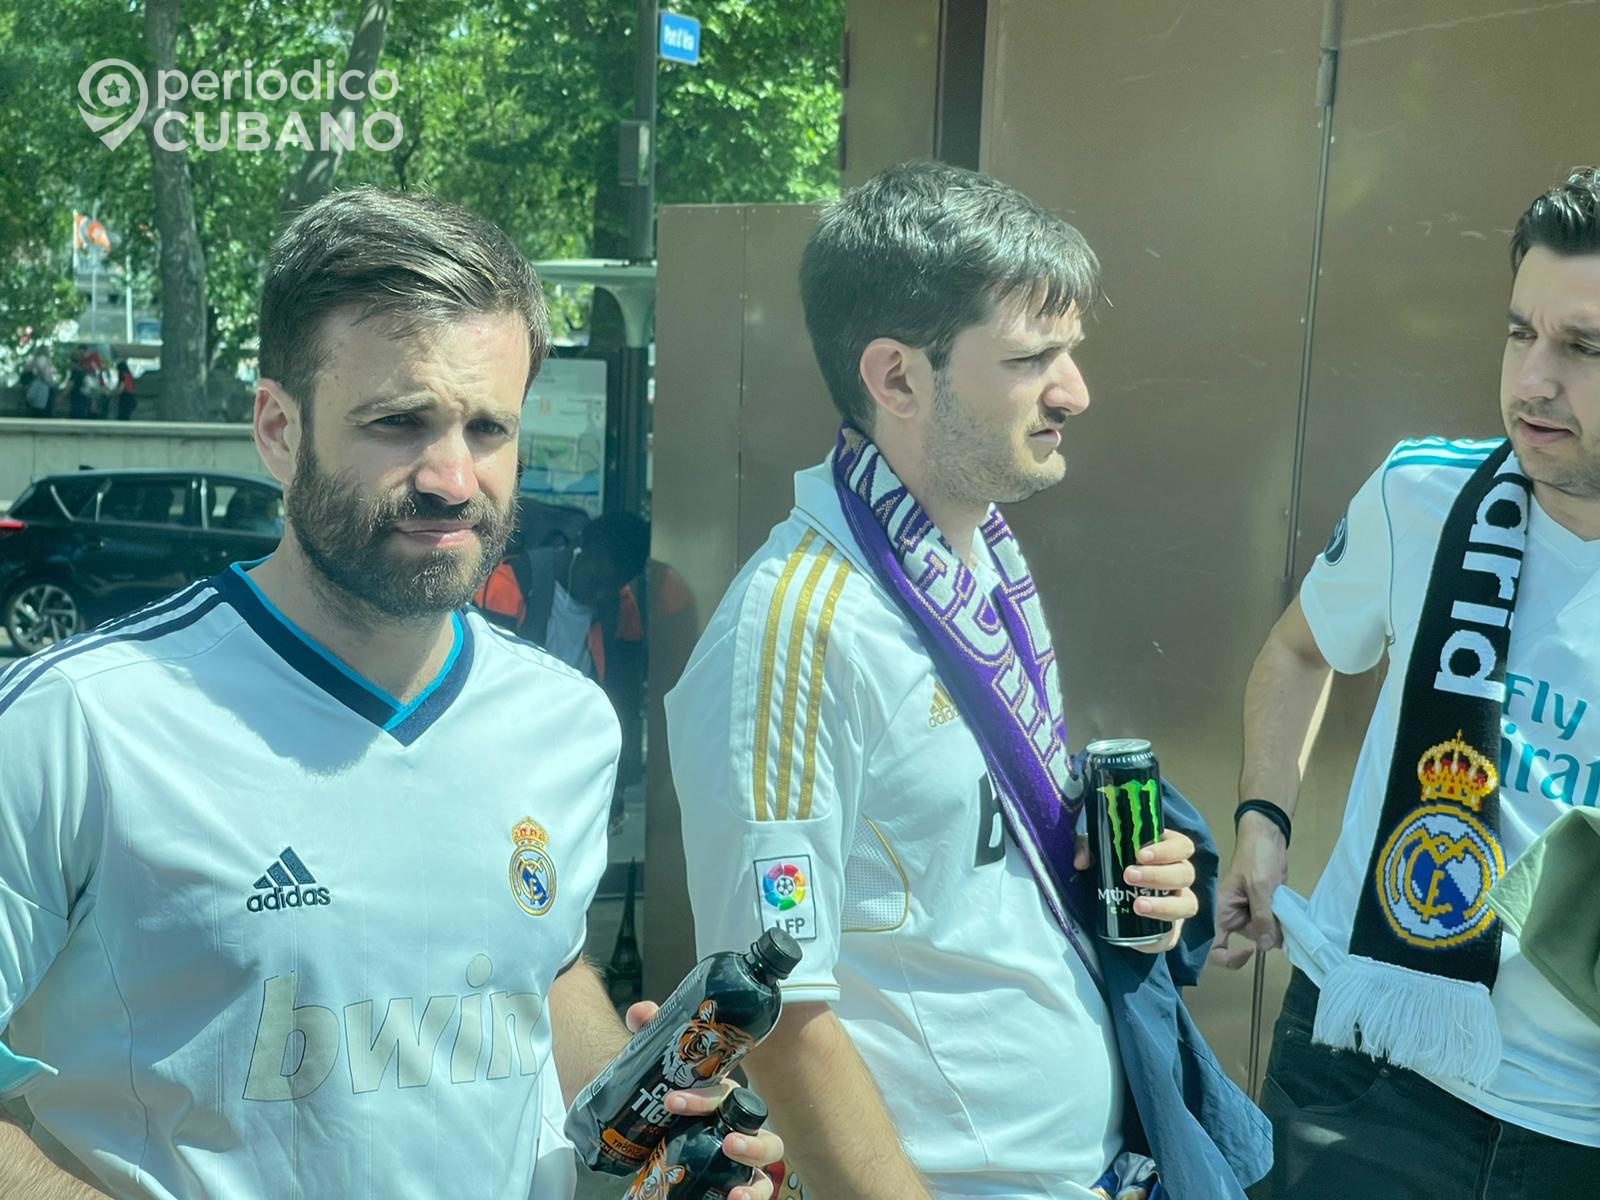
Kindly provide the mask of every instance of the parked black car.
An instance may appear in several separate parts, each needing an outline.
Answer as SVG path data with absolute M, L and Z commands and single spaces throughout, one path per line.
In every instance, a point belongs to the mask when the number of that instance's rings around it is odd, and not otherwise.
M 283 530 L 281 486 L 269 478 L 218 471 L 131 470 L 80 470 L 35 479 L 0 522 L 0 618 L 13 645 L 27 654 L 136 608 L 226 567 L 230 562 L 258 558 L 272 552 Z

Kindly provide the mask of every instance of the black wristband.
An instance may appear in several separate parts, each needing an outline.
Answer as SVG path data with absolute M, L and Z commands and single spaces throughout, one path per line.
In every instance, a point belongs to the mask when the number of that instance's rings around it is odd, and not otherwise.
M 1288 813 L 1280 806 L 1270 801 L 1259 799 L 1249 799 L 1239 804 L 1234 813 L 1234 821 L 1236 832 L 1241 817 L 1248 812 L 1255 812 L 1269 820 L 1283 835 L 1286 848 L 1289 844 L 1291 835 L 1291 819 Z

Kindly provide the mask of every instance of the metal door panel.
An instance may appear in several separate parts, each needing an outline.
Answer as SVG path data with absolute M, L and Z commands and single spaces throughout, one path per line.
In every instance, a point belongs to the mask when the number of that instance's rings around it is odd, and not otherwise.
M 694 961 L 693 931 L 685 883 L 681 828 L 670 772 L 662 697 L 677 681 L 701 630 L 737 571 L 740 510 L 740 408 L 747 208 L 736 206 L 670 206 L 659 217 L 656 392 L 653 448 L 652 559 L 678 573 L 693 598 L 688 609 L 667 609 L 662 602 L 670 593 L 657 566 L 652 568 L 650 605 L 646 847 L 648 904 L 643 908 L 644 990 L 646 996 L 666 996 Z

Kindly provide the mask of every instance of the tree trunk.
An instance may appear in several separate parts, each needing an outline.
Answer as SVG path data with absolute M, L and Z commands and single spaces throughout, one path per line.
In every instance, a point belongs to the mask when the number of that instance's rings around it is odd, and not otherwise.
M 152 175 L 160 253 L 162 343 L 161 372 L 163 404 L 168 415 L 182 420 L 203 420 L 209 415 L 206 393 L 206 266 L 196 223 L 192 182 L 185 151 L 166 150 L 155 141 L 155 121 L 165 110 L 157 93 L 144 129 L 152 153 Z M 147 0 L 145 15 L 146 58 L 151 79 L 164 69 L 176 69 L 176 47 L 181 0 Z M 182 132 L 168 125 L 168 140 L 178 140 Z
M 634 36 L 629 35 L 635 20 L 628 4 L 619 2 L 601 10 L 600 18 L 592 25 L 574 32 L 591 46 L 591 62 L 600 95 L 601 111 L 619 118 L 632 113 L 634 94 Z M 620 182 L 618 161 L 619 127 L 615 118 L 596 129 L 590 144 L 591 167 L 595 188 L 592 210 L 590 252 L 594 257 L 627 259 L 629 246 L 629 191 Z
M 393 7 L 393 0 L 365 0 L 346 64 L 346 72 L 359 72 L 359 81 L 352 80 L 350 90 L 358 93 L 358 99 L 350 100 L 337 87 L 328 110 L 340 124 L 348 121 L 351 128 L 359 131 L 371 77 L 377 67 L 386 37 L 387 24 Z M 280 206 L 280 222 L 286 222 L 302 209 L 316 202 L 330 191 L 345 150 L 337 139 L 331 139 L 326 149 L 318 148 L 307 153 L 299 169 L 288 182 Z

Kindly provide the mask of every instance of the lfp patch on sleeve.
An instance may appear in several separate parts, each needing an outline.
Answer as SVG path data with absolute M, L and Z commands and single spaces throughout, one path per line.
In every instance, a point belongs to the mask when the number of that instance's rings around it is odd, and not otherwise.
M 813 891 L 815 884 L 810 857 L 804 854 L 754 861 L 756 901 L 762 927 L 781 929 L 799 941 L 816 940 L 818 932 Z

